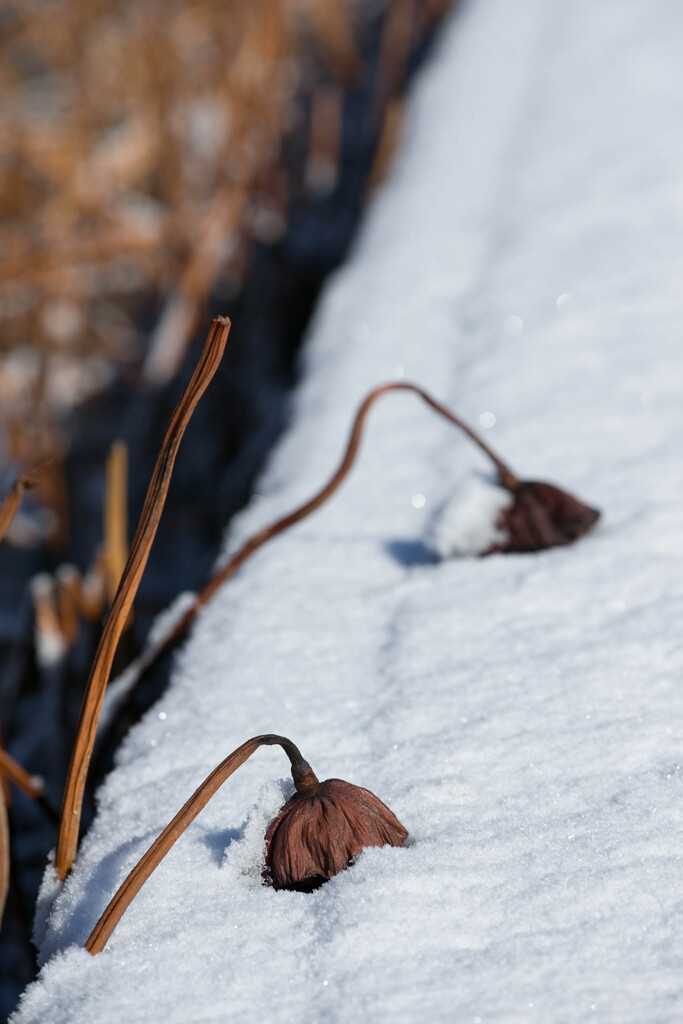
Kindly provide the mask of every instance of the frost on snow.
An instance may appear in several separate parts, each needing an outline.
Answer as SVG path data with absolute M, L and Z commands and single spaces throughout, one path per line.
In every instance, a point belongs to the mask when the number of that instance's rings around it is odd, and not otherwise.
M 679 1 L 480 0 L 459 7 L 414 93 L 406 146 L 392 180 L 371 211 L 353 257 L 325 293 L 310 338 L 291 423 L 258 487 L 262 497 L 232 526 L 230 547 L 313 492 L 336 465 L 357 400 L 397 368 L 474 422 L 484 409 L 497 416 L 487 435 L 523 476 L 559 481 L 606 512 L 600 526 L 577 545 L 526 555 L 432 562 L 427 545 L 430 517 L 483 463 L 478 452 L 407 394 L 373 410 L 361 459 L 343 489 L 319 512 L 259 552 L 199 615 L 163 698 L 130 733 L 98 798 L 98 813 L 45 926 L 40 977 L 26 992 L 15 1023 L 246 1021 L 517 1022 L 671 1022 L 683 1019 L 682 758 L 683 475 L 681 471 L 683 276 L 682 6 Z M 208 771 L 245 738 L 270 730 L 290 735 L 320 772 L 366 786 L 390 806 L 412 836 L 405 848 L 367 849 L 352 867 L 309 895 L 261 886 L 263 825 L 281 804 L 282 755 L 267 749 L 241 767 L 178 842 L 126 913 L 104 952 L 93 958 L 79 948 L 122 879 Z M 513 315 L 524 324 L 516 334 L 504 327 Z

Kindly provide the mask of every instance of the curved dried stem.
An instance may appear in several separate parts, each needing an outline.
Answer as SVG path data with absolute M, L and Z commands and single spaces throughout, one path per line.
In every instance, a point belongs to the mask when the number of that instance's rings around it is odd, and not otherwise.
M 128 875 L 96 924 L 84 947 L 93 955 L 103 950 L 117 924 L 139 891 L 179 838 L 226 780 L 262 745 L 280 745 L 289 756 L 294 778 L 311 770 L 295 745 L 285 737 L 272 734 L 265 734 L 246 741 L 219 764 L 201 784 L 155 841 Z
M 0 774 L 4 778 L 11 780 L 19 789 L 32 799 L 36 799 L 44 796 L 45 789 L 42 779 L 31 775 L 0 745 Z
M 0 926 L 2 921 L 9 885 L 10 863 L 9 840 L 9 828 L 7 811 L 4 792 L 0 786 Z
M 226 564 L 213 574 L 191 604 L 166 637 L 142 654 L 137 666 L 136 681 L 143 677 L 165 651 L 181 637 L 194 620 L 200 609 L 206 605 L 223 583 L 227 581 L 257 549 L 273 538 L 312 513 L 330 498 L 348 475 L 357 457 L 366 419 L 373 404 L 384 394 L 394 391 L 407 391 L 416 394 L 433 410 L 463 431 L 492 461 L 498 472 L 502 486 L 514 492 L 519 486 L 519 479 L 491 447 L 463 420 L 418 385 L 407 382 L 392 382 L 377 387 L 369 393 L 358 408 L 344 455 L 338 468 L 328 482 L 315 496 L 295 510 L 258 532 L 239 549 Z
M 27 796 L 35 801 L 53 825 L 58 824 L 58 816 L 46 797 L 44 784 L 41 778 L 31 775 L 0 745 L 0 778 L 3 783 L 10 781 Z M 9 798 L 4 786 L 0 786 L 2 791 L 5 804 L 9 806 Z
M 193 411 L 217 369 L 224 352 L 231 321 L 219 317 L 213 323 L 198 365 L 174 412 L 161 448 L 149 486 L 140 519 L 120 583 L 100 639 L 82 703 L 64 794 L 55 866 L 61 879 L 65 878 L 75 859 L 85 783 L 105 691 L 118 641 L 128 616 L 145 567 L 163 508 L 180 442 Z
M 36 486 L 38 473 L 53 460 L 46 458 L 37 463 L 33 468 L 18 477 L 0 507 L 0 541 L 3 539 L 15 516 L 20 506 L 25 491 L 31 489 Z

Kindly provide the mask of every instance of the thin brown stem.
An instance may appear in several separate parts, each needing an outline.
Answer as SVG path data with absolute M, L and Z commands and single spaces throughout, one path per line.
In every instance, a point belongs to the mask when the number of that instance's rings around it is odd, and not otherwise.
M 230 327 L 229 319 L 219 318 L 214 320 L 197 367 L 173 414 L 154 469 L 141 515 L 122 577 L 100 639 L 82 703 L 64 794 L 55 866 L 60 878 L 64 879 L 71 868 L 76 852 L 85 783 L 105 691 L 117 645 L 144 571 L 163 508 L 180 442 L 193 411 L 217 369 L 224 352 Z
M 106 466 L 105 506 L 104 511 L 104 531 L 105 565 L 109 598 L 113 601 L 125 567 L 128 551 L 127 498 L 128 466 L 128 452 L 126 443 L 120 439 L 112 443 Z
M 0 747 L 0 775 L 10 780 L 23 792 L 33 800 L 44 796 L 45 789 L 42 780 L 30 775 L 4 748 Z
M 53 825 L 57 825 L 59 821 L 58 816 L 46 797 L 44 784 L 42 779 L 32 776 L 0 745 L 0 778 L 3 784 L 0 788 L 2 792 L 0 796 L 8 807 L 10 803 L 6 783 L 10 781 L 27 796 L 33 799 Z
M 355 416 L 345 453 L 338 468 L 325 486 L 308 501 L 292 512 L 266 527 L 249 539 L 232 557 L 227 563 L 213 574 L 184 614 L 169 633 L 160 643 L 144 652 L 138 664 L 137 679 L 141 678 L 157 661 L 160 656 L 182 636 L 194 620 L 199 610 L 208 603 L 215 593 L 242 565 L 261 546 L 296 523 L 305 518 L 326 502 L 339 487 L 350 471 L 357 456 L 366 419 L 371 408 L 380 397 L 391 391 L 407 391 L 418 395 L 428 406 L 464 432 L 492 461 L 498 472 L 502 486 L 513 492 L 519 485 L 519 479 L 491 447 L 463 420 L 418 385 L 407 382 L 392 382 L 373 389 L 362 402 Z
M 1 924 L 9 887 L 10 863 L 9 840 L 9 828 L 7 811 L 4 793 L 0 786 L 0 926 Z
M 245 742 L 220 763 L 200 785 L 131 871 L 114 896 L 96 924 L 85 945 L 86 949 L 93 955 L 103 950 L 117 924 L 139 891 L 179 838 L 226 780 L 262 745 L 281 745 L 290 759 L 293 777 L 311 771 L 295 745 L 285 737 L 272 734 L 267 734 L 255 737 Z
M 38 473 L 52 460 L 43 459 L 31 469 L 18 477 L 0 507 L 0 542 L 4 537 L 6 532 L 13 520 L 20 506 L 25 491 L 31 489 L 36 486 Z

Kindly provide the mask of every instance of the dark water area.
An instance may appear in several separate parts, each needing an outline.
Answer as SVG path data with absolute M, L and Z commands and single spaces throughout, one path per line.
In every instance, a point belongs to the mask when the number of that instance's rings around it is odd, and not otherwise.
M 288 419 L 288 397 L 297 378 L 297 356 L 319 293 L 328 275 L 344 261 L 364 208 L 382 120 L 376 116 L 376 71 L 383 19 L 378 16 L 364 31 L 365 73 L 359 81 L 345 90 L 341 160 L 337 185 L 330 194 L 318 198 L 302 188 L 309 95 L 301 96 L 301 127 L 293 132 L 286 154 L 290 189 L 287 229 L 277 244 L 255 244 L 246 281 L 238 293 L 214 294 L 204 322 L 219 313 L 230 317 L 233 324 L 224 361 L 197 408 L 182 441 L 165 509 L 136 601 L 132 629 L 123 636 L 114 669 L 114 675 L 142 648 L 152 620 L 183 590 L 198 589 L 210 573 L 227 523 L 248 501 L 259 470 Z M 0 547 L 0 718 L 5 746 L 28 770 L 45 778 L 49 803 L 58 811 L 75 724 L 100 628 L 84 625 L 72 651 L 50 667 L 38 662 L 34 648 L 30 580 L 37 572 L 53 572 L 66 561 L 86 571 L 101 540 L 105 458 L 113 439 L 122 438 L 129 447 L 129 533 L 134 531 L 161 441 L 176 403 L 195 366 L 205 337 L 205 327 L 190 347 L 180 374 L 163 390 L 131 390 L 122 379 L 75 413 L 66 428 L 69 439 L 66 473 L 72 527 L 66 551 L 19 551 L 5 544 Z M 56 841 L 56 825 L 29 799 L 13 792 L 10 815 L 12 884 L 0 938 L 0 1019 L 7 1019 L 25 985 L 35 976 L 35 952 L 30 942 L 33 908 L 48 853 Z M 84 822 L 86 829 L 93 812 L 92 793 L 111 766 L 116 746 L 129 728 L 163 692 L 173 655 L 165 657 L 134 693 L 94 761 Z M 406 82 L 429 52 L 435 25 L 413 44 Z M 151 330 L 159 310 L 145 310 L 140 314 Z

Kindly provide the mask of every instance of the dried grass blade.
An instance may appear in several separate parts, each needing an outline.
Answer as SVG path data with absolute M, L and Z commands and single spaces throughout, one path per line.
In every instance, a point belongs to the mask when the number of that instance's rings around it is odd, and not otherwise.
M 32 776 L 6 751 L 0 745 L 0 775 L 5 779 L 9 779 L 30 798 L 36 799 L 44 796 L 44 784 L 39 778 Z
M 36 486 L 38 472 L 48 464 L 49 459 L 43 459 L 31 469 L 18 477 L 0 507 L 0 542 L 4 537 L 5 533 L 11 524 L 19 508 L 25 491 Z
M 9 833 L 8 818 L 4 794 L 1 786 L 0 788 L 0 927 L 1 924 L 9 887 L 10 862 L 9 845 Z
M 64 794 L 55 866 L 60 879 L 64 879 L 71 868 L 76 853 L 85 783 L 105 691 L 118 641 L 129 613 L 143 573 L 164 505 L 179 444 L 195 407 L 216 371 L 224 353 L 231 322 L 223 317 L 213 322 L 198 365 L 174 412 L 160 451 L 121 581 L 100 639 L 82 703 Z
M 128 553 L 127 494 L 128 468 L 128 451 L 125 441 L 117 440 L 112 444 L 106 466 L 106 490 L 104 524 L 105 552 L 105 563 L 109 600 L 113 601 L 125 568 Z

